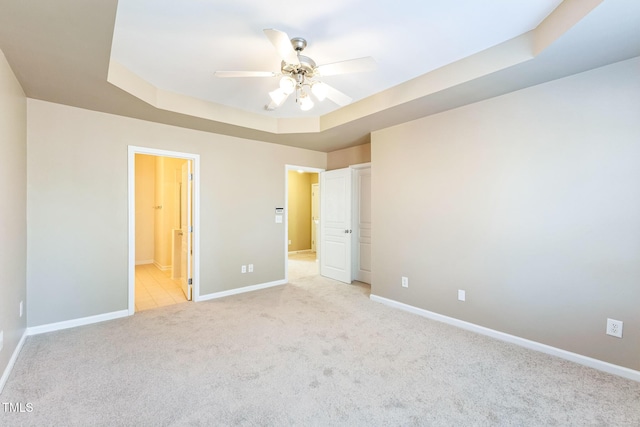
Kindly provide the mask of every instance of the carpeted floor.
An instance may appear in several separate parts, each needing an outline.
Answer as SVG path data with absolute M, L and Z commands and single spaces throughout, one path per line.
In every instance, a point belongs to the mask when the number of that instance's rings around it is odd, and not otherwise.
M 29 337 L 1 396 L 0 401 L 30 403 L 33 411 L 22 413 L 0 413 L 0 426 L 171 426 L 196 425 L 327 426 L 331 425 L 366 426 L 420 425 L 433 426 L 636 426 L 640 425 L 640 384 L 371 302 L 366 284 L 346 285 L 312 275 L 286 285 L 206 302 L 181 304 L 142 312 L 127 318 Z

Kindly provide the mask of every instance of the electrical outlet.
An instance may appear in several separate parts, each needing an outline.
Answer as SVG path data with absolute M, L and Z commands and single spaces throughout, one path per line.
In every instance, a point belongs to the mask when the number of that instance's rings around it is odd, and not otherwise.
M 623 326 L 623 322 L 621 321 L 608 318 L 607 323 L 606 334 L 612 336 L 620 338 L 622 338 Z
M 254 266 L 253 264 L 249 264 L 248 267 L 248 272 L 251 273 L 254 271 Z
M 466 297 L 466 293 L 465 290 L 458 290 L 458 300 L 461 301 L 465 301 Z
M 401 283 L 402 287 L 408 288 L 409 285 L 408 278 L 403 276 L 401 279 Z
M 246 265 L 242 265 L 241 268 L 241 273 L 246 273 L 247 271 L 247 267 Z
M 19 316 L 22 317 L 23 315 L 23 301 L 20 301 L 19 308 Z
M 288 245 L 291 245 L 292 243 L 292 241 L 290 240 L 288 240 Z

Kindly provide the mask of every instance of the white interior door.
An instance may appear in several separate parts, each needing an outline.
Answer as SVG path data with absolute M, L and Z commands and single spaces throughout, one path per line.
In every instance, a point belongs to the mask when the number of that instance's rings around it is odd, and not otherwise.
M 180 206 L 180 218 L 182 234 L 181 255 L 181 285 L 187 300 L 192 300 L 192 234 L 193 230 L 192 223 L 192 184 L 193 180 L 192 167 L 192 162 L 189 160 L 182 165 L 181 201 Z
M 351 210 L 352 170 L 347 168 L 321 173 L 321 196 L 320 231 L 321 236 L 320 243 L 320 274 L 333 279 L 347 283 L 351 283 L 351 268 L 352 264 L 351 257 Z
M 354 280 L 360 281 L 366 283 L 371 283 L 371 237 L 372 231 L 371 198 L 371 167 L 355 170 L 354 189 L 354 208 L 353 212 L 354 220 L 353 246 L 354 250 Z
M 319 245 L 317 241 L 318 236 L 319 214 L 319 184 L 311 184 L 312 204 L 312 216 L 311 220 L 312 246 L 312 251 L 316 252 L 316 255 L 319 251 Z

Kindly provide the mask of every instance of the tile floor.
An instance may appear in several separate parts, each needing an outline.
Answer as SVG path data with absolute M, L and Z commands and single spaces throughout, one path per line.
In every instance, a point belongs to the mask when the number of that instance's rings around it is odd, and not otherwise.
M 171 279 L 171 270 L 162 271 L 153 264 L 136 265 L 135 274 L 135 310 L 136 312 L 179 303 L 186 302 L 186 298 L 181 288 L 180 281 Z

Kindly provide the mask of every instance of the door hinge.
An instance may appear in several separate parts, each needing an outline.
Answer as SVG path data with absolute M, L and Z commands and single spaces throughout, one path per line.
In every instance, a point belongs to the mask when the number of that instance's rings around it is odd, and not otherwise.
M 193 173 L 190 173 L 189 176 L 189 181 L 193 181 Z
M 191 285 L 193 284 L 193 279 L 191 278 L 188 279 L 188 284 Z
M 193 230 L 193 226 L 189 226 L 189 232 L 191 232 L 192 234 Z

